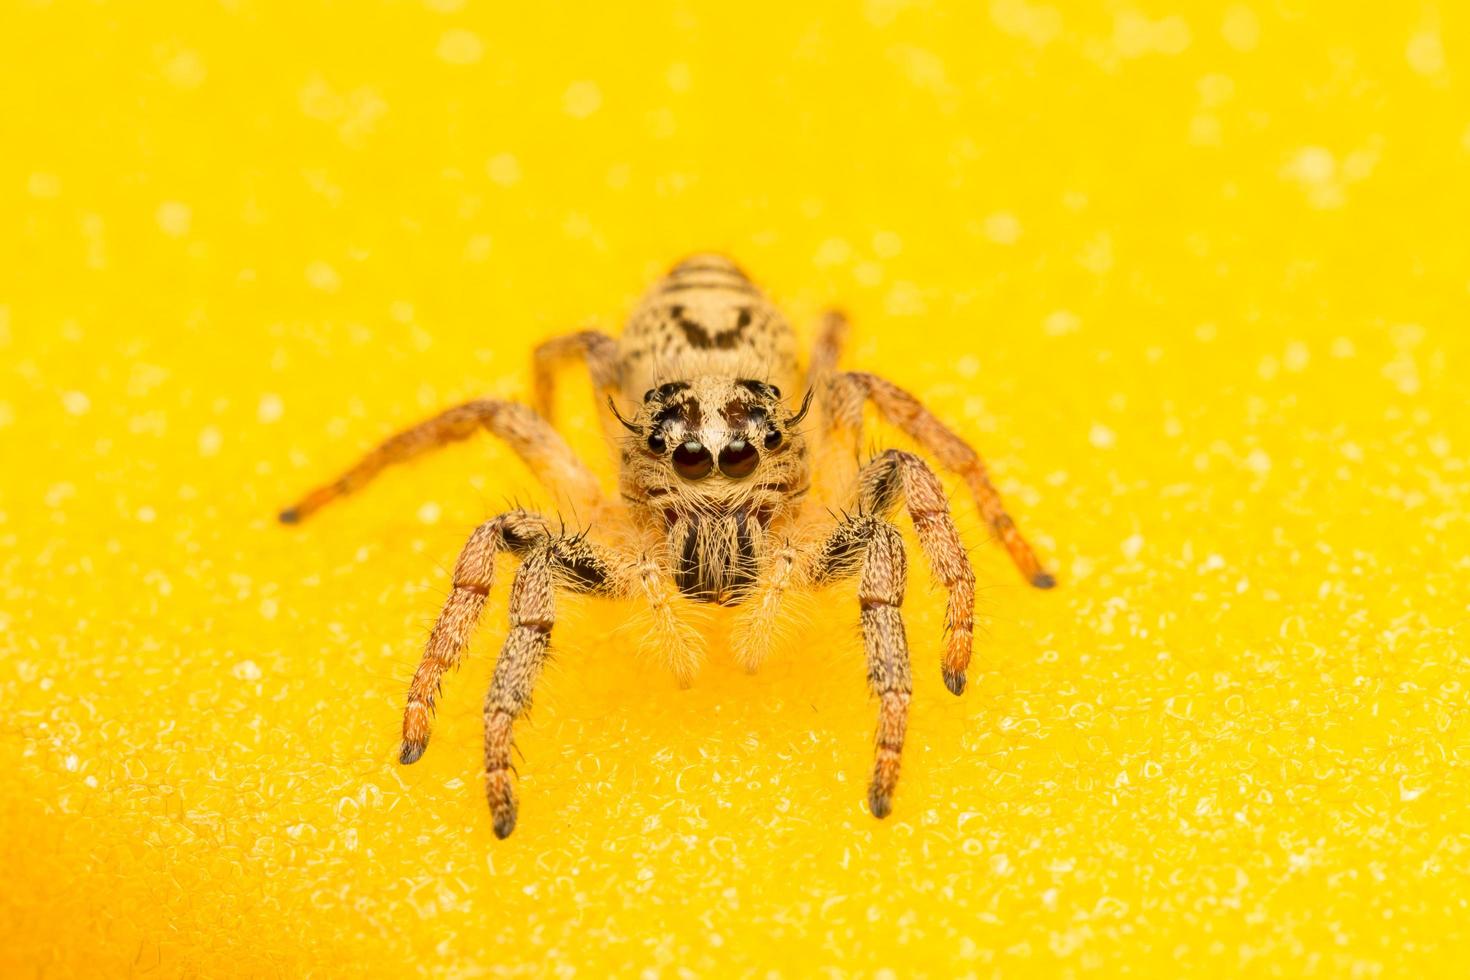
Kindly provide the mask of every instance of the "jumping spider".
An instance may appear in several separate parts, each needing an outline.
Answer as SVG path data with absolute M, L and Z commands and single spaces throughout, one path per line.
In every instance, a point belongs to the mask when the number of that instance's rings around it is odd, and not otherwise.
M 510 626 L 484 706 L 486 791 L 497 837 L 512 833 L 518 812 L 511 776 L 512 724 L 527 708 L 548 649 L 557 589 L 611 598 L 641 598 L 651 608 L 654 636 L 680 683 L 687 685 L 701 661 L 701 637 L 679 619 L 675 599 L 747 606 L 733 636 L 738 661 L 753 671 L 768 653 L 785 591 L 856 578 L 869 681 L 879 701 L 875 765 L 868 797 L 873 816 L 887 816 L 898 776 L 911 692 L 909 657 L 900 610 L 906 582 L 906 550 L 890 517 L 903 502 L 934 574 L 947 591 L 947 636 L 941 667 L 945 684 L 956 696 L 964 690 L 972 646 L 974 575 L 939 482 L 925 459 L 891 448 L 855 467 L 865 402 L 967 482 L 986 521 L 1032 586 L 1054 585 L 1006 512 L 977 453 L 904 390 L 873 374 L 836 370 L 847 324 L 839 313 L 826 314 L 806 372 L 804 398 L 788 399 L 801 385 L 796 337 L 786 321 L 734 263 L 718 255 L 695 255 L 677 264 L 637 307 L 619 340 L 591 330 L 549 340 L 534 353 L 535 409 L 504 400 L 469 401 L 389 439 L 336 480 L 311 492 L 278 516 L 286 524 L 299 522 L 335 498 L 359 489 L 383 469 L 485 428 L 502 439 L 550 486 L 568 495 L 591 530 L 572 534 L 541 514 L 515 509 L 479 525 L 466 544 L 453 571 L 453 585 L 409 687 L 399 761 L 412 764 L 424 753 L 441 678 L 458 664 L 492 587 L 496 554 L 508 550 L 522 561 L 510 588 Z M 620 461 L 620 502 L 605 501 L 596 479 L 551 425 L 554 368 L 571 359 L 582 359 L 612 412 L 601 417 Z M 825 481 L 844 463 L 849 469 L 841 518 L 810 499 L 813 447 L 838 447 L 818 468 Z M 802 427 L 814 400 L 821 424 Z M 618 398 L 637 407 L 623 417 Z

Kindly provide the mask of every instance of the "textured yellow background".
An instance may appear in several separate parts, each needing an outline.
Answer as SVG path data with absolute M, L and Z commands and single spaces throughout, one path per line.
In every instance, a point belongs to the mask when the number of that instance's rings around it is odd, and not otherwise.
M 1230 5 L 959 3 L 478 4 L 9 2 L 0 36 L 0 966 L 6 975 L 368 975 L 741 970 L 847 974 L 1118 970 L 1364 975 L 1463 971 L 1470 897 L 1470 728 L 1466 668 L 1470 95 L 1453 5 L 1259 2 Z M 919 390 L 987 454 L 1020 522 L 1061 576 L 1055 593 L 1027 590 L 956 496 L 981 580 L 983 631 L 967 696 L 947 695 L 937 670 L 941 606 L 916 560 L 907 610 L 916 666 L 914 714 L 895 815 L 879 824 L 863 811 L 874 707 L 864 689 L 854 599 L 842 589 L 796 608 L 790 638 L 758 677 L 733 668 L 716 619 L 712 663 L 684 693 L 644 655 L 625 608 L 568 600 L 535 712 L 522 729 L 521 827 L 507 843 L 494 841 L 478 781 L 480 703 L 504 626 L 502 589 L 463 671 L 450 679 L 431 751 L 411 770 L 394 765 L 401 696 L 464 534 L 511 498 L 544 502 L 524 468 L 486 438 L 445 451 L 293 531 L 272 522 L 276 508 L 396 427 L 475 393 L 523 396 L 532 344 L 574 326 L 615 326 L 652 275 L 695 247 L 731 251 L 785 304 L 805 336 L 823 304 L 843 304 L 857 324 L 849 359 Z M 599 452 L 581 379 L 569 375 L 564 406 L 589 454 Z

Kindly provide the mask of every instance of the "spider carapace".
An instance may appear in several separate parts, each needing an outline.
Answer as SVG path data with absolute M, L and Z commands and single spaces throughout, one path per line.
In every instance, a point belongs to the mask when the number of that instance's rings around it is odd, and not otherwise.
M 796 337 L 783 317 L 733 261 L 717 255 L 695 255 L 675 265 L 638 305 L 619 340 L 591 330 L 556 338 L 537 347 L 533 360 L 535 408 L 501 399 L 471 401 L 391 437 L 336 480 L 312 491 L 279 517 L 296 524 L 331 500 L 359 489 L 385 467 L 486 428 L 505 442 L 587 522 L 574 532 L 545 515 L 517 509 L 487 520 L 472 533 L 453 570 L 453 585 L 410 685 L 402 728 L 401 763 L 413 763 L 423 755 L 442 676 L 458 664 L 491 590 L 497 553 L 510 552 L 520 559 L 509 593 L 509 628 L 485 703 L 485 785 L 496 835 L 510 835 L 518 815 L 511 770 L 512 725 L 526 710 L 548 649 L 558 589 L 641 602 L 650 610 L 650 633 L 681 683 L 688 685 L 702 658 L 701 635 L 680 620 L 683 600 L 742 606 L 731 644 L 741 664 L 753 671 L 765 657 L 780 621 L 783 593 L 855 580 L 869 681 L 878 701 L 876 758 L 867 801 L 874 817 L 888 815 L 897 780 L 911 691 L 909 656 L 900 609 L 907 579 L 904 543 L 891 518 L 906 510 L 928 563 L 947 593 L 947 627 L 941 664 L 945 684 L 956 696 L 964 691 L 973 635 L 974 575 L 938 479 L 920 455 L 892 449 L 862 459 L 860 432 L 866 402 L 970 487 L 983 518 L 1031 585 L 1054 585 L 1006 512 L 977 453 L 907 392 L 875 374 L 836 370 L 847 322 L 839 313 L 827 313 L 803 373 Z M 606 500 L 597 480 L 551 424 L 554 372 L 568 360 L 582 360 L 589 369 L 619 466 L 619 498 Z M 824 502 L 811 493 L 814 472 L 829 492 Z

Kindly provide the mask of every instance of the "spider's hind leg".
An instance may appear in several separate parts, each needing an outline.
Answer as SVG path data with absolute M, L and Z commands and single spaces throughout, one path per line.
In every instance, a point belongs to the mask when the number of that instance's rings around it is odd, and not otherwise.
M 1030 584 L 1045 589 L 1055 586 L 1055 577 L 1045 570 L 1007 512 L 998 492 L 990 482 L 984 462 L 975 450 L 929 411 L 915 396 L 883 378 L 863 372 L 845 372 L 829 377 L 822 390 L 822 403 L 831 426 L 855 434 L 861 430 L 863 404 L 870 399 L 885 419 L 901 429 L 935 457 L 942 466 L 962 477 L 967 483 L 986 522 L 1008 551 L 1013 562 Z

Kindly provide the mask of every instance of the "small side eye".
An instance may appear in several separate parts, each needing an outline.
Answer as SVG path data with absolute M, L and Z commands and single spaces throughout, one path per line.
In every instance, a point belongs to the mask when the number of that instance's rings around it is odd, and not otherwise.
M 643 394 L 643 401 L 648 402 L 652 400 L 656 393 L 654 389 L 650 388 Z
M 776 399 L 780 399 L 782 395 L 781 389 L 777 386 L 771 384 L 770 389 L 772 394 Z
M 664 436 L 661 431 L 654 431 L 648 438 L 647 442 L 649 449 L 658 454 L 663 454 L 667 448 L 667 444 Z
M 765 436 L 764 445 L 767 450 L 773 450 L 779 447 L 783 440 L 782 432 L 773 429 Z
M 713 468 L 714 461 L 708 449 L 698 442 L 691 440 L 680 445 L 673 451 L 672 460 L 677 475 L 689 480 L 698 480 L 708 475 Z

